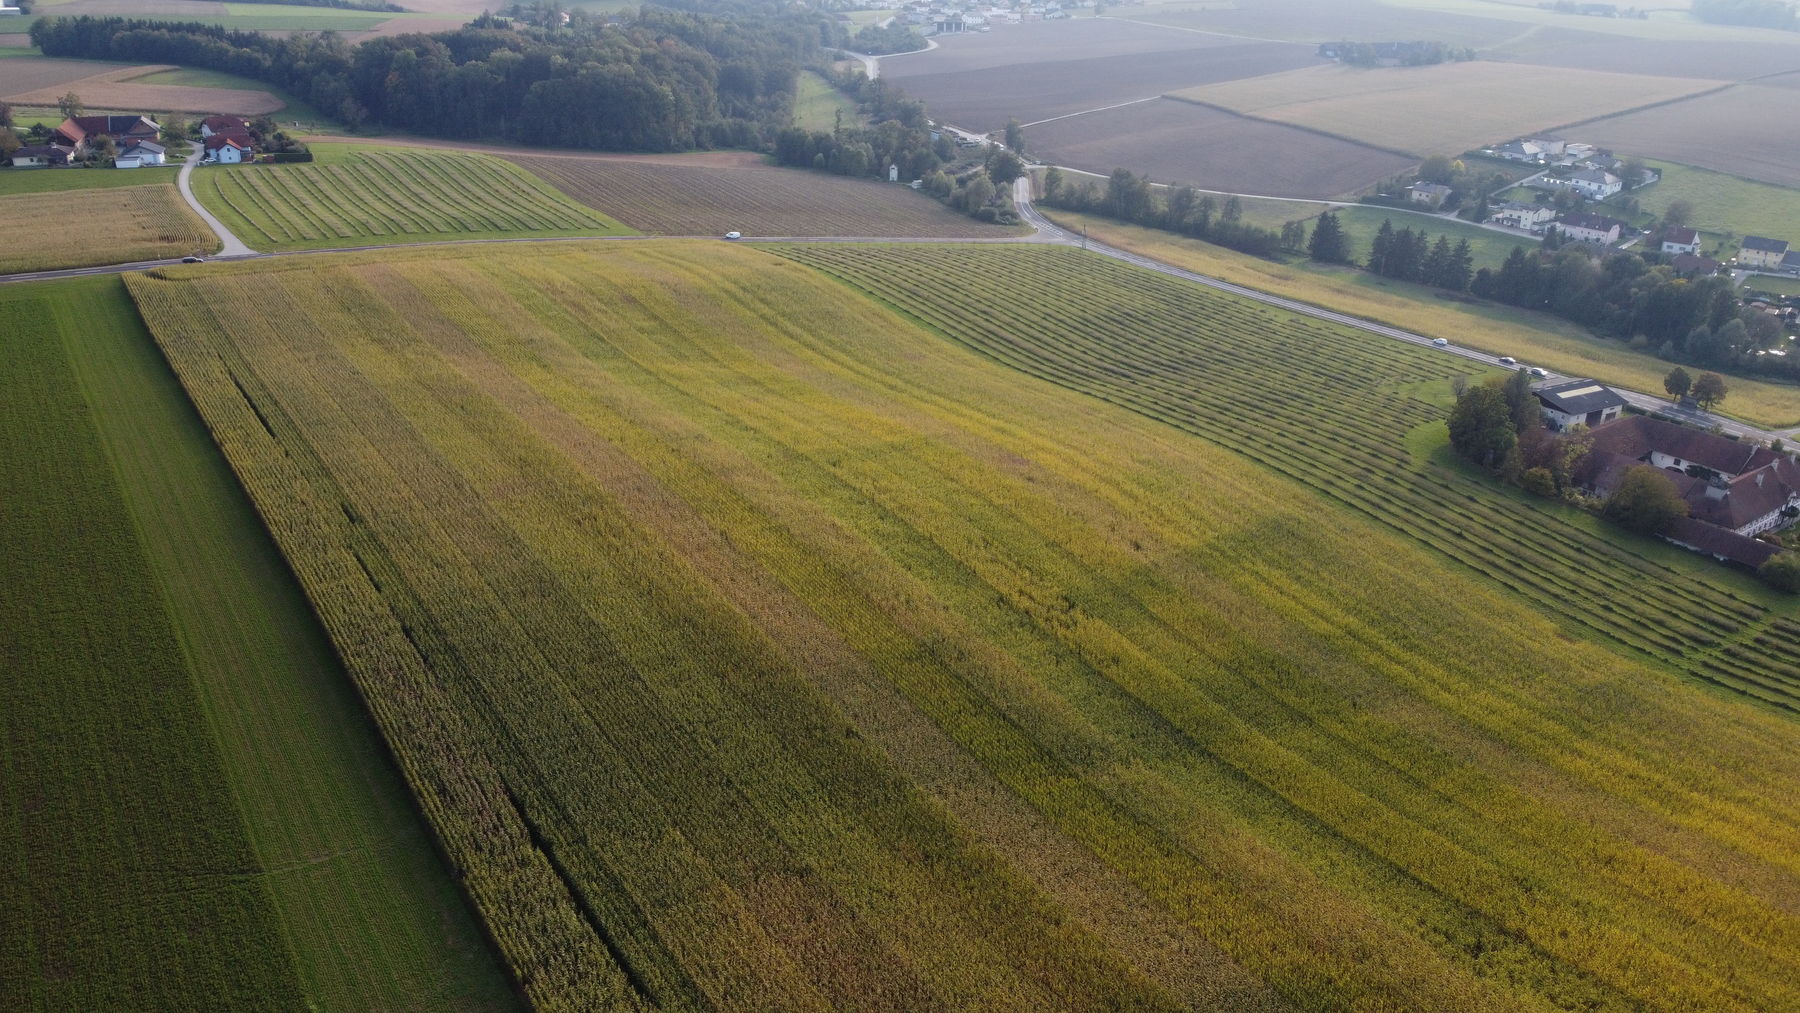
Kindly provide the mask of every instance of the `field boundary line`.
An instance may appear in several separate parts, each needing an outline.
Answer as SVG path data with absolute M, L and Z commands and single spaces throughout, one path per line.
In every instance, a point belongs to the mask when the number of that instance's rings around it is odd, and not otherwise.
M 1220 112 L 1238 118 L 1296 130 L 1380 152 L 1412 160 L 1419 160 L 1423 157 L 1414 152 L 1373 144 L 1366 141 L 1320 129 L 1315 127 L 1249 115 L 1220 105 L 1193 98 L 1185 97 L 1175 93 L 1166 93 L 1159 97 Z
M 1545 128 L 1538 133 L 1554 133 L 1600 122 L 1604 120 L 1618 118 L 1715 95 L 1752 82 L 1748 81 L 1734 81 L 1723 83 L 1716 87 L 1668 99 L 1661 100 L 1614 112 Z
M 1021 128 L 1034 126 L 1084 115 L 1116 109 L 1146 102 L 1154 101 L 1165 96 L 1159 94 L 1106 106 L 1088 109 L 1021 124 Z

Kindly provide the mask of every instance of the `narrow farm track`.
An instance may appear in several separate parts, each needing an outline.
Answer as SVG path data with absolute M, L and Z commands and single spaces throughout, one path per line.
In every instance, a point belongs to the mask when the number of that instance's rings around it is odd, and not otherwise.
M 1771 672 L 1762 659 L 1790 667 L 1800 662 L 1800 643 L 1763 648 L 1750 660 L 1723 649 L 1762 639 L 1776 617 L 1758 603 L 1655 562 L 1540 505 L 1507 502 L 1451 470 L 1412 468 L 1403 441 L 1409 431 L 1441 418 L 1441 409 L 1399 394 L 1371 404 L 1364 388 L 1370 365 L 1390 387 L 1401 391 L 1432 376 L 1431 353 L 1403 347 L 1359 352 L 1350 333 L 1269 309 L 1173 286 L 1149 276 L 1056 250 L 1010 252 L 1005 266 L 979 250 L 902 251 L 844 247 L 784 248 L 783 254 L 825 270 L 1004 364 L 1193 431 L 1319 490 L 1532 600 L 1561 618 L 1704 679 L 1800 713 L 1800 682 Z M 1007 277 L 1007 295 L 965 303 L 944 297 L 953 278 Z M 1203 406 L 1243 404 L 1248 399 L 1251 411 L 1211 410 Z M 1229 335 L 1223 348 L 1199 335 Z M 1351 373 L 1345 362 L 1366 362 L 1365 372 Z

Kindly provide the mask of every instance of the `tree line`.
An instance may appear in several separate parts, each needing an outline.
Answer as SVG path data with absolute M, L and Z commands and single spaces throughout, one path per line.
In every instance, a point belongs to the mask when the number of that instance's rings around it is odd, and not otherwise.
M 1117 168 L 1101 187 L 1091 180 L 1071 180 L 1054 166 L 1046 174 L 1041 202 L 1049 207 L 1099 215 L 1134 224 L 1166 230 L 1258 256 L 1272 257 L 1284 248 L 1297 251 L 1304 247 L 1304 226 L 1292 222 L 1280 232 L 1242 223 L 1242 204 L 1238 197 L 1228 197 L 1223 200 L 1190 187 L 1176 187 L 1160 195 L 1145 177 Z
M 1796 11 L 1796 5 L 1788 0 L 1693 0 L 1690 11 L 1697 19 L 1711 23 L 1765 27 L 1786 30 L 1800 30 L 1800 15 Z
M 256 79 L 291 91 L 355 128 L 369 123 L 446 138 L 502 138 L 530 144 L 613 150 L 670 150 L 760 144 L 789 120 L 798 68 L 818 58 L 821 46 L 842 44 L 845 30 L 825 15 L 797 10 L 778 13 L 734 12 L 727 16 L 645 7 L 626 22 L 611 23 L 577 10 L 558 27 L 519 25 L 486 14 L 458 31 L 381 37 L 353 47 L 331 32 L 278 38 L 209 25 L 108 17 L 46 18 L 32 24 L 31 39 L 46 55 L 205 67 Z

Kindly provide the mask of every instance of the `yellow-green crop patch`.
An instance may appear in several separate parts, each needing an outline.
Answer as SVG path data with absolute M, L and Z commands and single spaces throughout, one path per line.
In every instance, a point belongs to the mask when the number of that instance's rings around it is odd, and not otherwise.
M 318 249 L 369 244 L 460 239 L 621 235 L 631 232 L 613 220 L 579 204 L 519 168 L 493 156 L 419 149 L 319 144 L 316 163 L 206 167 L 197 171 L 192 181 L 197 197 L 245 242 L 259 250 Z
M 268 536 L 144 328 L 118 277 L 0 287 L 0 550 L 0 827 L 1 991 L 9 1008 L 80 1012 L 99 1009 L 506 1009 L 514 1005 L 509 985 L 448 875 L 348 680 Z
M 1756 588 L 1495 491 L 1406 441 L 1440 417 L 1454 362 L 1058 247 L 824 245 L 765 250 L 721 243 L 643 242 L 386 252 L 159 272 L 129 282 L 168 357 L 305 585 L 493 932 L 535 1003 L 562 1008 L 868 1009 L 1773 1008 L 1800 1003 L 1800 803 L 1800 723 L 1778 710 L 1800 694 L 1791 611 Z M 1708 676 L 1734 693 L 1672 677 L 1670 668 Z

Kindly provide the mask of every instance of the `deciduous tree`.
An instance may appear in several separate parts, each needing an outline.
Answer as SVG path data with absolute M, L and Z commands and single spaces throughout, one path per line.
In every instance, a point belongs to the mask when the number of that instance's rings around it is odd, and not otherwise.
M 1661 470 L 1649 465 L 1637 465 L 1627 471 L 1617 488 L 1604 504 L 1602 511 L 1604 517 L 1629 529 L 1646 535 L 1658 535 L 1666 532 L 1675 521 L 1688 515 L 1688 505 L 1679 495 L 1673 483 Z
M 1484 384 L 1469 389 L 1459 397 L 1449 416 L 1448 425 L 1452 446 L 1464 458 L 1487 467 L 1496 467 L 1514 446 L 1517 439 L 1512 413 L 1503 391 L 1497 387 Z
M 1721 376 L 1712 372 L 1704 372 L 1693 382 L 1692 397 L 1702 408 L 1710 410 L 1724 401 L 1728 393 L 1727 387 Z
M 1666 375 L 1663 381 L 1664 388 L 1670 397 L 1678 401 L 1687 395 L 1693 386 L 1693 380 L 1686 370 L 1677 366 Z

